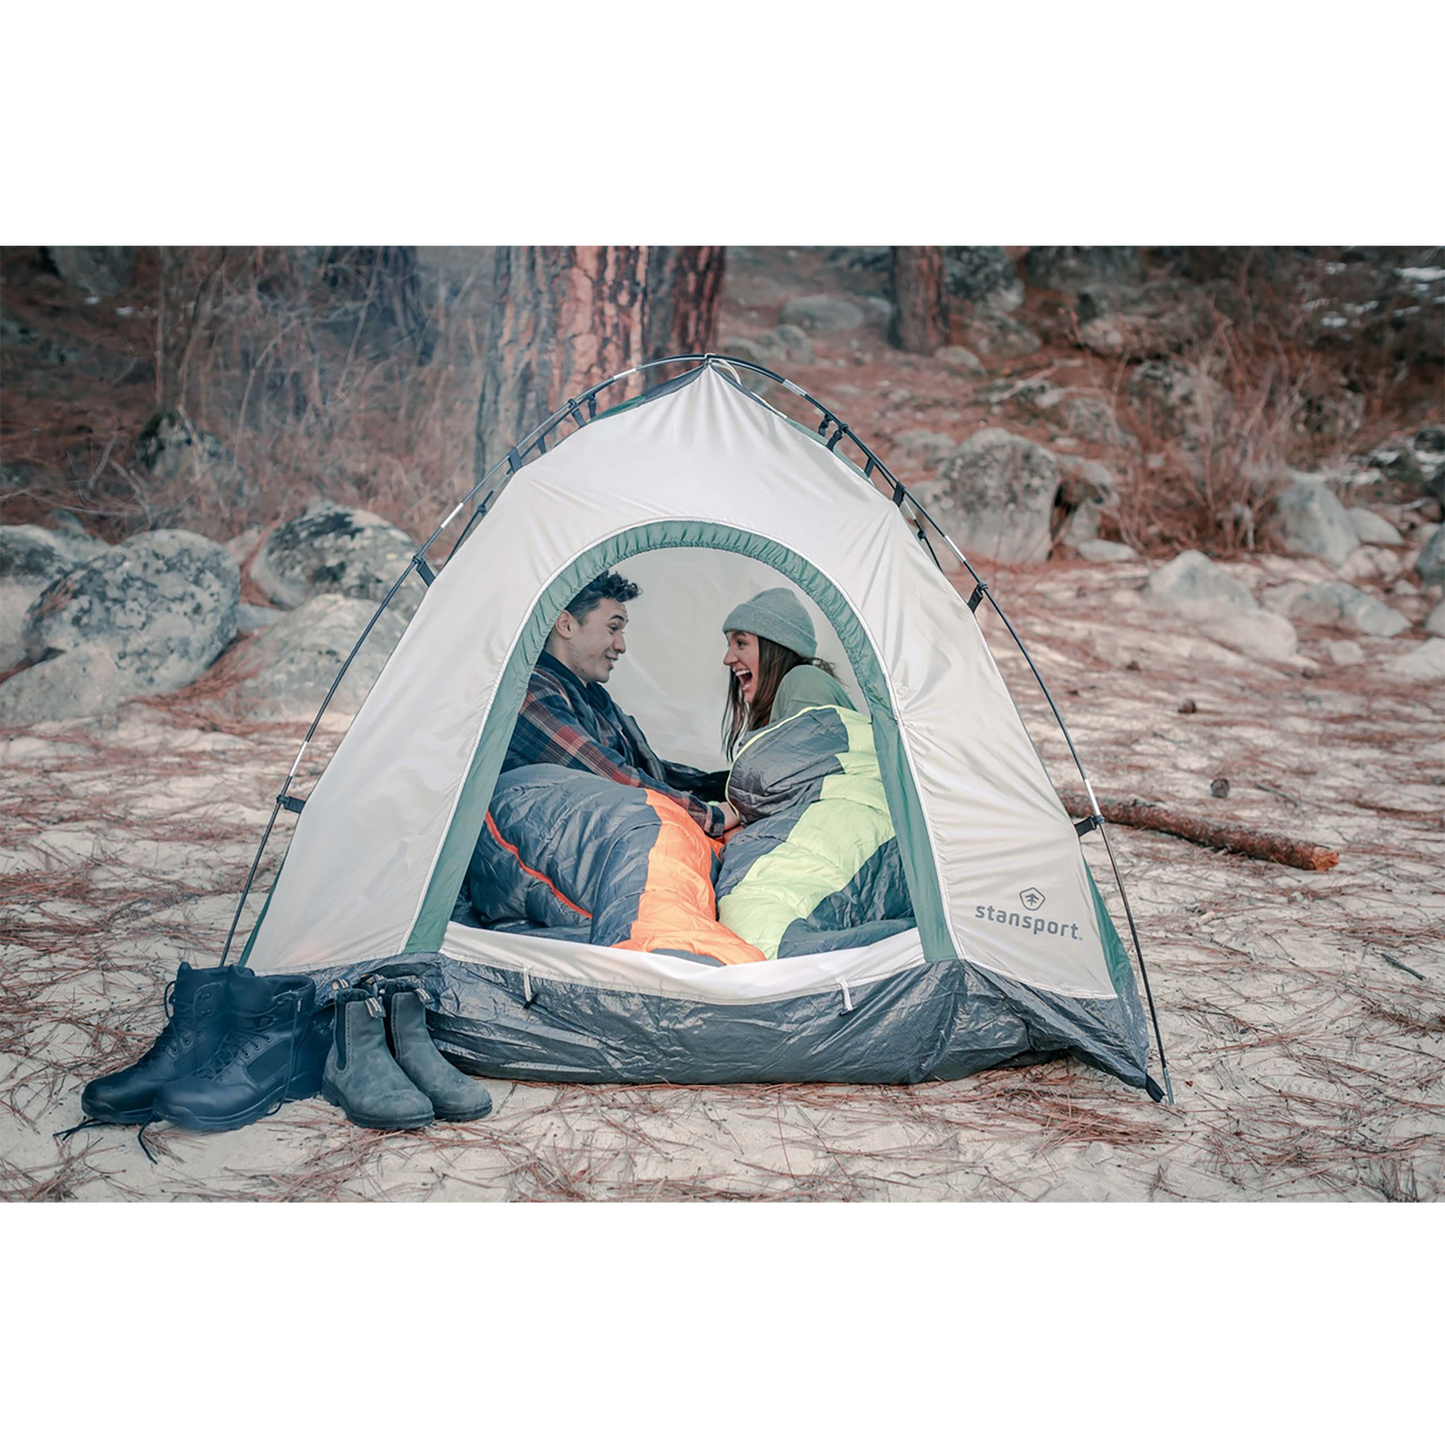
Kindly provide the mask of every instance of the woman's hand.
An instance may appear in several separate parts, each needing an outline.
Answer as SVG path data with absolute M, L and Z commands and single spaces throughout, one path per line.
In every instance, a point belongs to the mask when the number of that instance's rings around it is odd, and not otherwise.
M 740 815 L 730 802 L 724 801 L 721 804 L 724 820 L 724 831 L 722 835 L 725 840 L 743 826 Z

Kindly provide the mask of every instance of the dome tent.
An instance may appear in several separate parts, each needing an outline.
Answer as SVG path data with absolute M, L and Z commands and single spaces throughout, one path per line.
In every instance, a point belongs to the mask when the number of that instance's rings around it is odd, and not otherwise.
M 1060 804 L 973 615 L 984 588 L 965 602 L 904 519 L 902 487 L 885 496 L 835 445 L 849 431 L 828 412 L 816 436 L 744 387 L 728 359 L 709 357 L 638 399 L 593 416 L 599 386 L 552 417 L 509 462 L 510 484 L 471 518 L 449 563 L 434 575 L 421 549 L 412 565 L 430 585 L 415 615 L 303 807 L 284 790 L 276 802 L 301 816 L 243 958 L 257 973 L 310 973 L 325 982 L 401 967 L 424 970 L 435 983 L 434 1038 L 460 1064 L 484 1075 L 566 1081 L 920 1081 L 1069 1052 L 1149 1092 L 1147 1027 L 1129 961 L 1085 861 L 1080 833 Z M 589 579 L 630 562 L 651 568 L 618 679 L 644 649 L 633 637 L 642 618 L 652 618 L 651 676 L 668 679 L 703 652 L 721 656 L 719 595 L 770 579 L 805 596 L 869 716 L 917 927 L 866 946 L 730 968 L 452 922 L 453 909 L 533 667 L 558 613 Z M 663 756 L 715 729 L 721 692 L 687 703 L 662 737 L 643 698 L 634 710 Z M 548 448 L 560 417 L 577 428 Z

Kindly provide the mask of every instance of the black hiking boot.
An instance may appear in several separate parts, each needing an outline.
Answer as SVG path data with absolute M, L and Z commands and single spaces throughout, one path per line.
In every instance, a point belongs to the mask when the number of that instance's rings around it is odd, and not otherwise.
M 388 1050 L 384 1019 L 385 1007 L 373 993 L 360 989 L 341 989 L 335 996 L 334 1042 L 325 1063 L 321 1092 L 327 1100 L 341 1108 L 352 1122 L 367 1129 L 402 1130 L 426 1127 L 434 1121 L 434 1112 L 428 1097 L 415 1086 Z
M 387 1031 L 393 1056 L 411 1082 L 428 1097 L 438 1121 L 467 1121 L 487 1117 L 493 1108 L 490 1093 L 481 1083 L 458 1070 L 440 1054 L 427 1028 L 425 1005 L 432 1000 L 418 978 L 405 978 L 380 981 L 376 990 L 385 1003 Z
M 317 1092 L 330 1038 L 324 1015 L 317 1016 L 315 981 L 301 976 L 250 976 L 233 981 L 230 998 L 229 1030 L 210 1058 L 193 1072 L 168 1084 L 155 1096 L 154 1115 L 195 1131 L 222 1131 L 243 1127 L 289 1100 L 309 1098 Z
M 87 1119 L 110 1124 L 145 1124 L 153 1118 L 154 1097 L 163 1086 L 194 1071 L 213 1055 L 226 1033 L 230 992 L 235 979 L 255 977 L 241 965 L 199 970 L 182 961 L 174 981 L 167 985 L 164 1003 L 169 1019 L 144 1056 L 129 1066 L 87 1083 L 81 1097 L 82 1110 Z

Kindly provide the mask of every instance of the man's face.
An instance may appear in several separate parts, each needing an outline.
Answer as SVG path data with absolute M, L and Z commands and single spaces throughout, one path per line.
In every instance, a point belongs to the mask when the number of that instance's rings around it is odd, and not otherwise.
M 568 612 L 562 612 L 553 634 L 557 642 L 556 655 L 573 673 L 585 682 L 607 683 L 617 660 L 627 649 L 623 633 L 629 619 L 625 606 L 611 599 L 604 599 L 580 621 Z

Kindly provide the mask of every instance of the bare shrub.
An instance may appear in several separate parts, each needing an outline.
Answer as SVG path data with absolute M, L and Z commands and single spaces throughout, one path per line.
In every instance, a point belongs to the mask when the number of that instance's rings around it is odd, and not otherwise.
M 1243 329 L 1218 312 L 1212 332 L 1169 364 L 1190 398 L 1179 410 L 1159 403 L 1137 385 L 1125 386 L 1125 370 L 1121 365 L 1114 383 L 1115 398 L 1140 445 L 1140 451 L 1122 462 L 1126 482 L 1118 509 L 1119 530 L 1125 541 L 1146 552 L 1188 547 L 1223 556 L 1253 550 L 1263 542 L 1261 523 L 1274 496 L 1287 484 L 1289 467 L 1311 464 L 1333 439 L 1304 427 L 1303 420 L 1335 383 L 1318 360 L 1263 321 Z
M 423 295 L 411 248 L 192 247 L 145 252 L 137 268 L 136 309 L 152 311 L 152 390 L 88 385 L 85 428 L 73 425 L 74 401 L 31 396 L 6 428 L 6 461 L 30 461 L 21 438 L 49 439 L 53 452 L 33 455 L 40 476 L 8 477 L 1 499 L 10 521 L 36 517 L 57 506 L 71 510 L 113 540 L 159 526 L 183 526 L 219 539 L 295 514 L 317 497 L 377 511 L 413 534 L 424 534 L 469 485 L 473 418 L 481 379 L 480 344 L 460 304 L 478 277 L 469 278 L 460 295 Z M 197 442 L 212 436 L 219 446 L 193 447 L 195 461 L 171 474 L 147 467 L 143 443 L 164 422 Z

